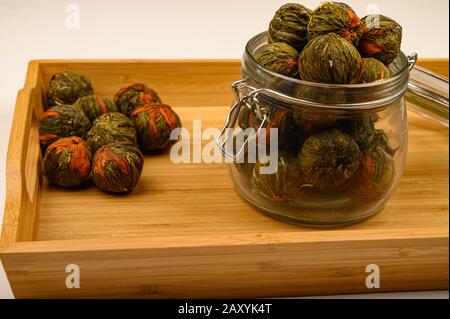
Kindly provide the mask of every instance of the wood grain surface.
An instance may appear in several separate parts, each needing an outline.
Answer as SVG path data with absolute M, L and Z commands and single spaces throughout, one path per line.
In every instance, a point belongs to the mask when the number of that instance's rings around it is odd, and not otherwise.
M 172 164 L 168 155 L 146 156 L 143 174 L 135 190 L 126 196 L 106 194 L 93 187 L 72 191 L 49 186 L 40 174 L 41 158 L 37 144 L 37 121 L 43 110 L 46 84 L 53 73 L 63 70 L 72 70 L 84 73 L 91 79 L 98 95 L 111 96 L 124 84 L 137 81 L 149 83 L 158 91 L 165 102 L 173 105 L 188 130 L 192 132 L 193 120 L 202 119 L 202 128 L 221 128 L 233 96 L 228 85 L 241 77 L 239 61 L 52 61 L 31 62 L 24 89 L 19 91 L 10 140 L 7 168 L 7 197 L 1 244 L 1 258 L 16 297 L 250 297 L 373 292 L 365 287 L 365 266 L 376 262 L 383 271 L 381 291 L 398 291 L 448 288 L 448 130 L 409 112 L 409 144 L 407 166 L 398 189 L 381 213 L 362 223 L 330 230 L 306 228 L 277 221 L 259 213 L 235 192 L 225 163 L 209 164 Z M 65 266 L 71 263 L 79 264 L 82 271 L 82 289 L 65 288 Z M 421 65 L 448 75 L 448 61 L 422 61 Z

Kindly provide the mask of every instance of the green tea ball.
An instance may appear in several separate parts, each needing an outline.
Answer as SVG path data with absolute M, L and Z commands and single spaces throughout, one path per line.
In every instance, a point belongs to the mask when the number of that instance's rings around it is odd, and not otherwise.
M 252 156 L 257 156 L 256 153 L 257 153 L 256 148 L 244 147 L 240 156 L 237 160 L 233 161 L 234 166 L 240 174 L 240 178 L 245 179 L 245 183 L 251 178 L 255 164 L 253 159 L 250 158 L 250 152 L 252 152 Z M 240 131 L 236 130 L 233 137 L 233 151 L 235 155 L 241 149 L 243 141 L 246 137 L 244 131 Z
M 83 138 L 90 127 L 90 122 L 84 112 L 70 105 L 61 105 L 59 106 L 55 106 L 44 112 L 40 119 L 39 128 L 39 137 L 42 150 L 45 151 L 48 145 L 49 145 L 62 137 L 77 136 Z
M 359 53 L 353 45 L 342 37 L 333 33 L 317 36 L 309 42 L 300 55 L 299 60 L 299 73 L 302 80 L 314 82 L 333 84 L 347 84 L 358 83 L 361 78 L 364 65 Z
M 395 173 L 395 168 L 394 161 L 391 155 L 384 151 L 383 148 L 374 144 L 373 146 L 362 152 L 360 160 L 360 166 L 358 170 L 345 186 L 346 192 L 351 199 L 356 202 L 365 202 L 382 198 L 388 191 L 393 181 Z
M 50 107 L 56 105 L 62 105 L 66 104 L 70 105 L 74 103 L 77 99 L 83 96 L 94 94 L 94 90 L 90 81 L 87 77 L 82 74 L 73 72 L 61 72 L 53 75 L 49 83 L 47 91 L 47 106 Z
M 312 185 L 320 189 L 329 189 L 341 185 L 353 175 L 358 170 L 360 163 L 360 150 L 357 143 L 348 135 L 336 129 L 332 129 L 323 132 L 319 134 L 310 136 L 305 142 L 299 154 L 300 167 L 303 173 L 304 183 Z
M 127 142 L 131 144 L 137 145 L 137 133 L 132 120 L 123 114 L 118 112 L 114 112 L 110 113 L 107 113 L 100 116 L 94 121 L 91 128 L 86 135 L 86 140 L 91 146 L 94 152 L 104 145 L 115 142 Z
M 76 187 L 86 182 L 89 178 L 91 166 L 92 153 L 89 144 L 80 138 L 75 136 L 62 138 L 51 144 L 50 144 L 45 153 L 44 160 L 44 174 L 49 182 L 64 187 Z
M 161 151 L 175 142 L 175 140 L 170 140 L 170 135 L 173 130 L 181 127 L 181 122 L 179 117 L 169 105 L 147 105 L 142 107 L 135 109 L 131 115 L 138 134 L 139 145 L 143 151 L 148 152 Z
M 137 184 L 143 168 L 144 158 L 139 149 L 134 146 L 134 145 L 122 142 L 106 144 L 98 150 L 94 156 L 92 168 L 92 177 L 95 184 L 101 191 L 116 193 L 122 193 L 131 191 Z
M 292 77 L 296 77 L 298 74 L 298 59 L 299 55 L 296 49 L 285 43 L 279 42 L 274 42 L 276 43 L 269 44 L 257 55 L 256 60 L 259 64 L 268 69 L 274 72 L 287 76 Z
M 382 62 L 386 65 L 388 65 L 399 55 L 401 46 L 402 34 L 402 27 L 395 21 L 383 15 L 368 15 L 362 19 L 363 31 L 362 36 L 358 46 L 359 51 L 363 57 L 372 57 Z
M 363 58 L 364 64 L 365 65 L 362 80 L 363 83 L 368 83 L 389 78 L 390 77 L 390 73 L 388 68 L 381 62 L 373 58 Z
M 342 37 L 356 46 L 358 45 L 362 32 L 361 20 L 355 13 L 351 7 L 344 3 L 338 2 L 325 2 L 312 12 L 310 21 L 307 28 L 308 40 L 310 41 L 317 36 L 330 33 L 334 33 Z
M 315 133 L 331 127 L 336 123 L 337 119 L 337 114 L 330 112 L 321 111 L 315 110 L 298 109 L 293 112 L 293 117 L 295 125 L 299 128 L 308 133 Z
M 269 165 L 268 158 L 258 159 L 258 160 L 254 167 L 252 176 L 251 183 L 255 191 L 259 192 L 264 197 L 274 202 L 291 201 L 300 195 L 302 182 L 300 169 L 296 157 L 292 157 L 281 152 L 278 157 L 278 162 L 276 171 L 270 174 L 265 174 L 259 169 Z
M 297 3 L 289 3 L 280 7 L 275 14 L 269 25 L 268 36 L 269 43 L 280 42 L 286 43 L 293 47 L 300 52 L 303 49 L 307 42 L 306 30 L 310 19 L 311 10 Z
M 273 137 L 271 134 L 271 129 L 277 129 L 277 145 L 284 150 L 294 153 L 297 153 L 306 137 L 305 132 L 296 126 L 293 118 L 294 113 L 285 109 L 274 107 L 264 106 L 264 102 L 261 102 L 263 107 L 265 107 L 267 111 L 267 121 L 264 127 L 265 131 L 265 139 L 267 144 L 272 141 Z M 260 125 L 260 121 L 253 110 L 247 107 L 242 107 L 238 117 L 238 126 L 244 130 L 252 128 L 256 131 Z
M 74 104 L 74 106 L 82 110 L 90 120 L 92 122 L 98 117 L 103 114 L 111 112 L 118 112 L 117 107 L 111 99 L 103 98 L 97 95 L 87 95 L 89 96 L 80 97 Z
M 157 92 L 152 89 L 141 83 L 132 83 L 134 84 L 127 85 L 123 87 L 116 93 L 114 97 L 114 101 L 120 112 L 128 116 L 133 112 L 135 108 L 149 104 L 161 104 L 162 102 L 157 93 Z
M 396 148 L 392 148 L 391 144 L 387 135 L 384 131 L 383 129 L 376 129 L 372 140 L 372 144 L 382 148 L 385 152 L 393 157 L 398 149 L 398 147 Z
M 377 114 L 362 114 L 360 115 L 350 116 L 346 117 L 340 121 L 340 129 L 345 133 L 351 136 L 358 144 L 361 149 L 367 148 L 372 142 L 375 132 L 375 124 L 378 119 Z

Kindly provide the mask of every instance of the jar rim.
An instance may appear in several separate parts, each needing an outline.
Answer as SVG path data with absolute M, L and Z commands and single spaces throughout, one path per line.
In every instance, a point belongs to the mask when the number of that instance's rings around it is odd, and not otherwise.
M 387 106 L 402 98 L 407 88 L 409 77 L 409 65 L 408 60 L 402 51 L 399 55 L 388 67 L 394 76 L 389 78 L 369 83 L 357 84 L 331 84 L 311 82 L 293 78 L 271 71 L 260 65 L 256 60 L 256 56 L 262 48 L 266 46 L 268 42 L 267 32 L 263 32 L 258 34 L 249 40 L 245 48 L 242 63 L 242 72 L 247 82 L 254 84 L 247 87 L 251 89 L 261 89 L 266 91 L 266 95 L 279 100 L 284 101 L 294 107 L 298 106 L 302 107 L 306 106 L 333 109 L 369 109 Z
M 396 82 L 403 76 L 405 71 L 409 71 L 409 67 L 407 61 L 406 55 L 401 51 L 399 57 L 402 63 L 401 70 L 400 68 L 394 76 L 389 78 L 367 83 L 353 84 L 331 84 L 315 82 L 307 81 L 283 75 L 279 73 L 274 72 L 264 67 L 257 62 L 251 48 L 255 46 L 255 43 L 265 37 L 267 38 L 267 30 L 256 35 L 248 41 L 245 48 L 245 52 L 248 57 L 260 68 L 262 72 L 265 72 L 270 75 L 285 80 L 291 81 L 298 84 L 305 85 L 312 85 L 316 87 L 331 88 L 368 88 L 381 86 L 385 85 L 389 83 Z

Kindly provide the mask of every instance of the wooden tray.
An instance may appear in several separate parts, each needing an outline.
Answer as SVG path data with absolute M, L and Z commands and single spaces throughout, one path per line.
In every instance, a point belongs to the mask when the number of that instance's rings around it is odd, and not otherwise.
M 229 85 L 240 77 L 239 61 L 55 61 L 31 61 L 24 88 L 18 94 L 7 159 L 7 195 L 1 242 L 1 259 L 16 297 L 259 297 L 438 289 L 448 289 L 448 131 L 410 113 L 410 142 L 407 168 L 398 191 L 381 213 L 367 221 L 347 227 L 328 230 L 311 229 L 284 223 L 261 214 L 240 198 L 234 190 L 225 164 L 172 164 L 167 154 L 146 157 L 143 175 L 136 189 L 126 196 L 115 196 L 103 193 L 93 187 L 77 191 L 68 191 L 48 186 L 41 174 L 41 157 L 38 144 L 38 119 L 43 110 L 43 95 L 51 74 L 63 70 L 79 71 L 90 77 L 98 94 L 111 97 L 123 84 L 138 81 L 149 83 L 158 91 L 166 103 L 173 105 L 182 119 L 184 127 L 191 130 L 193 119 L 202 119 L 202 127 L 221 127 L 233 97 Z M 366 289 L 366 267 L 376 263 L 381 269 L 381 289 Z M 65 284 L 67 264 L 77 264 L 80 268 L 81 288 L 68 289 Z

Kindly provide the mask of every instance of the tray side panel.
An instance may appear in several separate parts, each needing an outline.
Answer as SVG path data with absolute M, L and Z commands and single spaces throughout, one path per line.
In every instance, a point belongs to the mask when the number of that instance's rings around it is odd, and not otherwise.
M 25 88 L 20 90 L 18 96 L 14 114 L 14 119 L 11 131 L 7 157 L 6 174 L 6 182 L 7 188 L 6 193 L 5 210 L 3 222 L 3 228 L 0 247 L 5 247 L 19 241 L 28 241 L 33 240 L 35 236 L 38 216 L 39 198 L 39 194 L 41 182 L 40 165 L 41 167 L 41 153 L 39 147 L 38 118 L 42 112 L 42 102 L 39 91 L 34 88 Z
M 448 241 L 446 237 L 427 239 L 391 239 L 376 241 L 343 241 L 320 243 L 255 245 L 251 246 L 204 248 L 200 247 L 159 249 L 85 251 L 26 253 L 12 253 L 5 256 L 3 263 L 17 298 L 80 297 L 106 297 L 163 298 L 262 297 L 354 293 L 440 289 L 448 289 Z M 380 270 L 380 289 L 370 289 L 366 288 L 366 267 L 370 264 L 376 264 Z M 65 284 L 67 276 L 66 266 L 70 264 L 76 264 L 79 268 L 80 288 L 68 289 Z
M 69 71 L 81 72 L 91 79 L 96 94 L 112 98 L 117 91 L 124 85 L 136 82 L 143 82 L 155 89 L 163 99 L 163 103 L 178 107 L 191 106 L 199 106 L 204 107 L 220 105 L 230 105 L 233 97 L 230 87 L 231 83 L 240 79 L 240 62 L 236 60 L 119 60 L 112 60 L 50 61 L 40 61 L 43 81 L 47 83 L 53 74 L 64 70 Z

